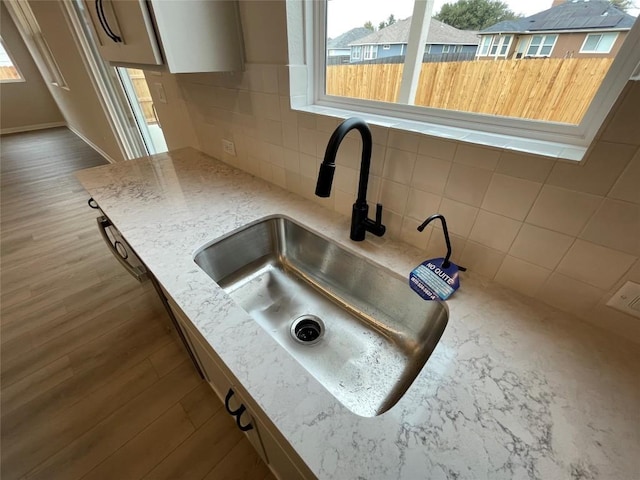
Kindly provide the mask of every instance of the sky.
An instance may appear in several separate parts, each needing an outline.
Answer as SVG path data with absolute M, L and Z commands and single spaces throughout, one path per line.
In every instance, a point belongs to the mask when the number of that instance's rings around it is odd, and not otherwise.
M 396 19 L 403 19 L 412 15 L 414 0 L 329 0 L 328 5 L 328 37 L 333 38 L 353 28 L 363 26 L 365 22 L 370 21 L 376 26 L 388 17 L 392 12 Z M 551 7 L 552 0 L 501 0 L 507 3 L 513 12 L 528 16 Z M 444 3 L 454 3 L 456 0 L 435 0 L 433 12 L 437 13 Z M 640 9 L 636 8 L 628 13 L 636 16 L 640 13 Z M 640 5 L 640 0 L 636 0 L 636 5 Z

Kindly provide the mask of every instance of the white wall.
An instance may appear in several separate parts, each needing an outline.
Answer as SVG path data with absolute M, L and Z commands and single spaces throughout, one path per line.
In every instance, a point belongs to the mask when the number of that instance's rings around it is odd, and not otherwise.
M 50 86 L 50 92 L 63 115 L 69 127 L 78 133 L 96 148 L 114 161 L 125 160 L 105 114 L 101 106 L 100 100 L 94 88 L 70 29 L 65 18 L 61 1 L 31 0 L 29 3 L 39 24 L 45 38 L 64 78 L 67 83 L 68 89 Z M 43 71 L 43 66 L 37 55 L 33 55 L 35 59 Z
M 0 33 L 18 68 L 24 78 L 24 82 L 5 82 L 0 85 L 0 128 L 3 133 L 28 130 L 32 129 L 64 124 L 64 119 L 45 84 L 40 73 L 9 14 L 3 2 L 0 6 Z

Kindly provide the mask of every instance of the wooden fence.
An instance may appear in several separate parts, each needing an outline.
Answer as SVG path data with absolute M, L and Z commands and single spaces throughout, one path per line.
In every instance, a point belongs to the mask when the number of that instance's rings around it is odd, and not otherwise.
M 613 59 L 545 59 L 451 62 L 441 63 L 426 63 L 422 66 L 415 104 L 444 109 L 577 124 L 581 120 L 610 66 Z M 327 67 L 327 94 L 392 102 L 397 100 L 403 68 L 402 64 L 378 64 L 374 65 L 339 65 Z
M 127 68 L 128 73 L 132 81 L 135 92 L 145 117 L 148 124 L 153 124 L 157 123 L 156 117 L 153 111 L 153 102 L 143 70 Z
M 0 66 L 0 80 L 18 80 L 22 78 L 17 70 L 14 66 Z

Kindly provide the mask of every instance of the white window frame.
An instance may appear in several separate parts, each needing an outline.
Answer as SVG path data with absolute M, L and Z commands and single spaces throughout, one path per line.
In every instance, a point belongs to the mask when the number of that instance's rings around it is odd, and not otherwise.
M 530 36 L 530 38 L 524 54 L 525 57 L 541 57 L 543 58 L 550 57 L 555 47 L 558 38 L 558 34 L 538 34 Z M 550 50 L 549 54 L 544 55 L 540 53 L 541 49 L 545 46 L 545 42 L 548 37 L 554 37 L 554 40 Z M 541 42 L 537 47 L 535 53 L 531 54 L 529 51 L 535 37 L 541 37 Z
M 492 43 L 493 41 L 493 35 L 486 35 L 482 37 L 481 41 L 478 47 L 478 52 L 477 56 L 481 56 L 484 57 L 488 56 L 489 51 Z
M 605 55 L 610 53 L 614 46 L 618 38 L 619 34 L 618 32 L 600 32 L 596 33 L 590 33 L 586 35 L 582 45 L 580 49 L 579 53 L 592 54 L 600 54 Z M 610 47 L 607 51 L 598 51 L 597 49 L 602 39 L 606 35 L 613 35 L 613 41 Z M 591 36 L 599 36 L 600 38 L 597 45 L 595 50 L 585 50 L 585 46 L 588 40 Z
M 363 52 L 362 59 L 365 60 L 373 60 L 377 58 L 378 46 L 379 45 L 375 45 L 371 44 L 372 45 L 363 45 Z
M 4 79 L 0 80 L 0 83 L 18 83 L 26 81 L 19 67 L 16 63 L 12 54 L 7 47 L 1 36 L 0 39 L 0 44 L 3 50 L 6 54 L 8 58 L 11 63 L 11 65 L 15 70 L 20 77 L 16 79 Z
M 362 46 L 358 45 L 352 47 L 351 52 L 351 59 L 354 60 L 360 60 L 362 55 Z
M 13 13 L 17 16 L 14 19 L 19 25 L 21 29 L 32 41 L 46 67 L 46 71 L 48 78 L 44 79 L 52 85 L 69 91 L 68 86 L 56 61 L 43 35 L 39 25 L 28 3 L 17 0 L 8 0 L 9 5 L 11 5 Z
M 306 52 L 309 60 L 306 87 L 295 85 L 296 90 L 307 91 L 306 99 L 296 98 L 291 100 L 293 107 L 305 111 L 341 117 L 359 115 L 369 121 L 437 136 L 484 145 L 572 160 L 581 160 L 626 83 L 640 66 L 640 21 L 635 22 L 603 82 L 579 125 L 573 125 L 438 109 L 326 95 L 324 91 L 326 82 L 325 60 L 326 38 L 326 2 L 307 0 L 304 4 L 305 9 L 312 9 L 313 14 L 306 16 L 307 21 Z M 297 26 L 302 31 L 305 26 L 304 20 L 300 19 Z

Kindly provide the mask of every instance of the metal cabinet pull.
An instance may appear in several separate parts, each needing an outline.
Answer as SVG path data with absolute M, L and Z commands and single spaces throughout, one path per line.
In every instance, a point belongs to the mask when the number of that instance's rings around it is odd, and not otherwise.
M 113 41 L 117 43 L 122 43 L 122 38 L 114 33 L 110 27 L 107 20 L 104 10 L 103 4 L 103 0 L 95 0 L 96 6 L 96 10 L 98 18 L 103 29 L 109 38 Z
M 147 279 L 148 276 L 146 270 L 140 267 L 135 267 L 129 264 L 122 255 L 118 248 L 118 241 L 113 243 L 107 234 L 106 229 L 112 226 L 112 224 L 108 218 L 104 216 L 99 216 L 97 220 L 100 233 L 112 254 L 132 276 L 141 282 Z
M 231 409 L 229 404 L 230 400 L 234 394 L 233 390 L 230 388 L 225 398 L 225 408 L 228 413 L 233 416 L 240 416 L 245 409 L 245 406 L 241 404 L 241 405 L 238 409 L 234 410 Z
M 235 417 L 237 427 L 242 431 L 245 432 L 252 430 L 254 428 L 252 424 L 250 422 L 246 425 L 241 425 L 241 417 L 245 410 L 243 410 L 240 414 Z
M 99 209 L 99 206 L 95 200 L 91 197 L 90 197 L 87 203 L 90 208 L 95 209 Z
M 252 424 L 242 425 L 241 420 L 242 414 L 246 411 L 246 407 L 242 403 L 238 409 L 232 410 L 229 404 L 230 400 L 234 394 L 233 390 L 230 388 L 225 398 L 225 408 L 227 412 L 231 415 L 235 417 L 235 421 L 237 426 L 240 430 L 244 432 L 252 430 L 254 428 Z

